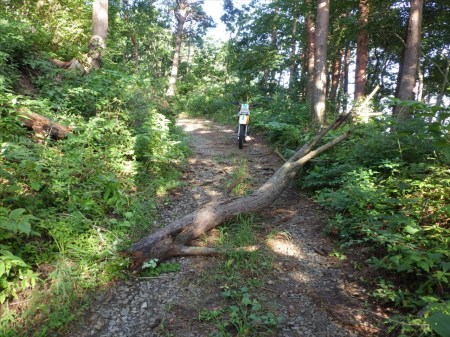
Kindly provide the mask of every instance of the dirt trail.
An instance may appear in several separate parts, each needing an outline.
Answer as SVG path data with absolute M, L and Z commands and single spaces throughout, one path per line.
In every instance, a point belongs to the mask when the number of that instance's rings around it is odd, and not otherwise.
M 363 305 L 367 298 L 366 291 L 355 282 L 358 276 L 342 267 L 337 259 L 329 256 L 334 243 L 322 234 L 327 216 L 315 203 L 294 189 L 287 189 L 276 202 L 261 213 L 261 238 L 267 238 L 269 233 L 285 233 L 270 236 L 266 241 L 267 247 L 274 254 L 274 268 L 264 276 L 264 286 L 261 295 L 284 320 L 280 328 L 263 336 L 294 337 L 382 336 L 376 314 Z M 218 260 L 214 258 L 198 257 L 174 259 L 181 264 L 181 271 L 154 278 L 133 279 L 116 284 L 107 290 L 96 295 L 85 319 L 73 328 L 69 336 L 112 336 L 116 337 L 149 336 L 199 337 L 213 336 L 218 330 L 212 323 L 198 321 L 199 310 L 219 308 L 223 300 L 219 286 L 204 281 L 214 272 Z M 184 177 L 184 187 L 172 192 L 171 203 L 162 209 L 158 223 L 164 225 L 206 203 L 227 193 L 227 183 L 236 167 L 248 163 L 249 181 L 254 189 L 270 177 L 283 162 L 258 136 L 250 140 L 242 150 L 238 149 L 236 136 L 233 130 L 203 119 L 180 119 L 177 124 L 190 134 L 193 154 L 189 161 L 189 168 Z

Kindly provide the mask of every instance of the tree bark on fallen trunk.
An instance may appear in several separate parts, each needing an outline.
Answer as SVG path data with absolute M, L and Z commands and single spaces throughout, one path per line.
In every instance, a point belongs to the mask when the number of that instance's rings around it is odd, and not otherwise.
M 52 121 L 49 119 L 36 113 L 30 112 L 21 112 L 20 115 L 20 122 L 28 129 L 33 131 L 36 136 L 50 136 L 52 139 L 57 140 L 64 139 L 70 133 L 70 129 Z
M 246 214 L 258 211 L 274 202 L 287 187 L 297 173 L 298 169 L 311 159 L 351 136 L 349 131 L 320 147 L 315 150 L 312 150 L 326 134 L 340 125 L 349 115 L 345 115 L 327 128 L 322 130 L 310 143 L 305 145 L 299 150 L 282 166 L 277 170 L 271 178 L 249 196 L 237 198 L 230 198 L 209 203 L 199 209 L 176 220 L 165 227 L 133 244 L 124 254 L 133 258 L 132 269 L 139 269 L 146 260 L 157 259 L 161 261 L 174 256 L 191 255 L 208 255 L 209 249 L 196 249 L 188 246 L 190 242 L 220 224 L 240 214 Z

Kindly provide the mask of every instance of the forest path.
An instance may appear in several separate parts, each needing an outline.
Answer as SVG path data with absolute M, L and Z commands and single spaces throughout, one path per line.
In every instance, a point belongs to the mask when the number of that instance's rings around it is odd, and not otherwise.
M 366 292 L 356 282 L 357 275 L 328 254 L 333 248 L 334 243 L 322 234 L 327 217 L 323 210 L 299 191 L 288 189 L 275 203 L 260 213 L 256 218 L 259 242 L 273 259 L 272 267 L 255 278 L 249 271 L 249 284 L 259 282 L 257 297 L 264 309 L 284 318 L 277 329 L 253 331 L 251 325 L 249 331 L 238 336 L 307 337 L 382 336 L 376 317 L 364 303 L 367 299 Z M 124 282 L 119 282 L 95 296 L 84 320 L 74 327 L 68 336 L 112 336 L 116 337 L 149 336 L 197 337 L 218 336 L 237 336 L 237 332 L 230 328 L 224 329 L 230 335 L 218 333 L 225 324 L 212 316 L 219 311 L 225 312 L 230 306 L 220 293 L 229 285 L 216 277 L 221 273 L 218 265 L 224 262 L 222 258 L 202 257 L 177 258 L 172 261 L 180 264 L 180 271 L 151 278 L 134 278 Z M 239 169 L 243 178 L 239 181 L 254 189 L 269 178 L 283 162 L 258 136 L 253 138 L 239 151 L 235 131 L 204 119 L 183 118 L 176 123 L 190 135 L 193 153 L 189 161 L 189 167 L 183 178 L 185 185 L 171 193 L 170 202 L 160 210 L 160 218 L 157 223 L 164 225 L 210 201 L 228 193 L 236 179 L 236 173 Z M 213 230 L 209 237 L 202 239 L 200 243 L 211 242 L 218 234 L 218 230 Z

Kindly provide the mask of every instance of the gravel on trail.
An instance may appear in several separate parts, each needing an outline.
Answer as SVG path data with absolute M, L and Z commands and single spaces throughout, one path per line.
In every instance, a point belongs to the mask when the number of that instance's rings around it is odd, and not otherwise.
M 284 319 L 279 328 L 263 336 L 292 337 L 296 336 L 315 337 L 385 336 L 378 316 L 371 308 L 364 304 L 367 300 L 367 291 L 357 283 L 358 275 L 348 268 L 343 268 L 339 260 L 329 255 L 335 243 L 322 232 L 328 216 L 321 208 L 299 191 L 289 187 L 276 202 L 259 214 L 260 221 L 274 232 L 287 234 L 270 236 L 265 243 L 274 254 L 273 270 L 267 273 L 262 295 Z M 198 320 L 199 309 L 216 308 L 223 300 L 218 285 L 205 284 L 203 277 L 212 271 L 220 258 L 204 257 L 181 258 L 172 259 L 180 264 L 180 271 L 151 278 L 134 278 L 116 283 L 94 295 L 90 307 L 82 320 L 74 324 L 68 337 L 105 336 L 118 337 L 149 336 L 204 337 L 213 336 L 217 329 L 214 324 Z M 242 158 L 247 159 L 253 189 L 268 179 L 284 161 L 257 136 L 251 138 L 239 151 L 235 131 L 207 120 L 186 118 L 178 121 L 177 125 L 190 135 L 193 152 L 184 178 L 184 186 L 172 194 L 170 205 L 162 206 L 157 223 L 162 226 L 212 200 L 227 195 L 226 183 Z

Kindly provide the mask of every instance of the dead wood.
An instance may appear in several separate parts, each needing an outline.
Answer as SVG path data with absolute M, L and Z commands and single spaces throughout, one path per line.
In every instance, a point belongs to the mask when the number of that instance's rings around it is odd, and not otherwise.
M 132 269 L 139 269 L 146 260 L 153 259 L 164 260 L 174 256 L 192 255 L 196 252 L 209 252 L 220 253 L 215 249 L 210 249 L 202 247 L 187 247 L 192 241 L 222 223 L 235 217 L 240 214 L 248 214 L 261 210 L 274 202 L 288 186 L 300 168 L 311 159 L 346 139 L 350 136 L 351 132 L 347 132 L 318 148 L 313 150 L 319 142 L 336 124 L 335 123 L 322 130 L 310 143 L 306 144 L 299 150 L 276 171 L 270 179 L 250 195 L 243 197 L 225 199 L 211 202 L 193 212 L 174 221 L 165 227 L 135 243 L 123 254 L 129 256 L 133 259 Z
M 255 245 L 253 246 L 249 246 L 234 248 L 219 248 L 207 247 L 185 246 L 177 246 L 178 255 L 187 256 L 207 256 L 222 255 L 231 252 L 253 252 L 259 250 L 260 246 Z
M 50 137 L 55 140 L 64 139 L 70 133 L 70 129 L 60 124 L 54 122 L 47 118 L 36 113 L 30 112 L 20 112 L 20 121 L 27 129 L 32 130 L 37 137 L 41 138 L 46 137 Z
M 89 69 L 88 68 L 83 66 L 77 59 L 73 59 L 69 61 L 65 61 L 54 59 L 50 59 L 50 62 L 60 68 L 71 70 L 76 70 L 82 75 L 89 73 Z

